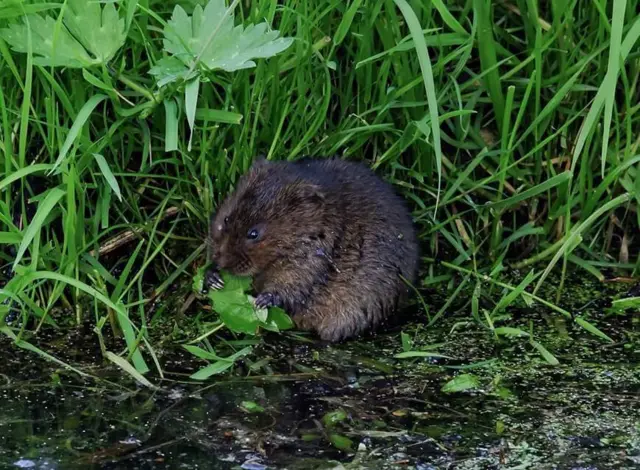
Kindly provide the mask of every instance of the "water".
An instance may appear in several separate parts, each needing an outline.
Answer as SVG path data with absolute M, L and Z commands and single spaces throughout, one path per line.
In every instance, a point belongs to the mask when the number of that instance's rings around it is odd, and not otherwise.
M 3 357 L 0 369 L 0 468 L 65 469 L 263 469 L 268 468 L 475 469 L 522 468 L 551 469 L 640 469 L 640 351 L 638 330 L 632 315 L 604 319 L 598 324 L 617 340 L 614 344 L 605 343 L 549 312 L 522 311 L 510 321 L 517 323 L 532 317 L 536 338 L 557 356 L 560 366 L 550 367 L 525 338 L 497 341 L 474 324 L 455 324 L 464 317 L 446 319 L 434 329 L 414 322 L 403 327 L 420 346 L 442 343 L 433 350 L 454 359 L 393 359 L 400 350 L 399 330 L 358 341 L 333 346 L 270 335 L 258 349 L 251 360 L 239 364 L 234 373 L 199 385 L 188 384 L 183 376 L 199 366 L 177 351 L 165 351 L 163 366 L 169 373 L 156 392 L 124 379 L 119 371 L 102 363 L 90 328 L 64 336 L 41 337 L 39 345 L 48 351 L 65 350 L 66 358 L 100 380 L 82 378 L 17 348 L 4 338 L 0 340 Z M 462 373 L 474 375 L 479 387 L 457 393 L 444 393 L 441 386 Z M 590 307 L 596 315 L 603 306 L 595 302 Z M 455 369 L 444 366 L 466 367 L 480 364 L 479 368 Z M 339 450 L 351 442 L 352 450 Z

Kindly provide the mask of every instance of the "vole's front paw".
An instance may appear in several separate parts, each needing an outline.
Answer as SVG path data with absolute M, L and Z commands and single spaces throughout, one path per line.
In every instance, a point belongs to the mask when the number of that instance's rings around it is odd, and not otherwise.
M 281 296 L 276 293 L 267 292 L 263 292 L 256 297 L 254 303 L 256 307 L 261 309 L 263 308 L 274 307 L 274 306 L 278 307 L 282 307 L 282 300 Z
M 212 268 L 212 269 L 207 270 L 205 274 L 204 283 L 207 288 L 218 290 L 224 288 L 224 282 L 220 274 L 216 269 Z

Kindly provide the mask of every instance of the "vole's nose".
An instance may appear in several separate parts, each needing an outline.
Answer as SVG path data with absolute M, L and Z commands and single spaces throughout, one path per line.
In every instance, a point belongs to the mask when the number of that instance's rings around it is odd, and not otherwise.
M 212 254 L 214 262 L 215 261 L 219 264 L 221 260 L 222 256 L 222 254 L 225 250 L 226 245 L 222 242 L 217 242 L 213 247 Z
M 216 250 L 215 257 L 216 262 L 219 268 L 223 269 L 227 269 L 230 263 L 229 262 L 229 256 L 225 254 L 226 253 L 221 250 Z

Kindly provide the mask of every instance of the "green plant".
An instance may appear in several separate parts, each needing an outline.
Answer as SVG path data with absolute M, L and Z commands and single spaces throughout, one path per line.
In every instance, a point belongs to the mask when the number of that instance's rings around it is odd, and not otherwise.
M 0 5 L 0 253 L 4 266 L 0 296 L 0 322 L 6 335 L 50 360 L 36 336 L 44 328 L 67 328 L 91 318 L 100 339 L 106 338 L 105 324 L 125 340 L 119 356 L 142 374 L 163 372 L 155 350 L 162 342 L 152 325 L 154 320 L 179 318 L 185 329 L 177 342 L 212 339 L 200 349 L 212 355 L 227 328 L 218 311 L 190 322 L 168 307 L 157 312 L 151 307 L 185 293 L 172 287 L 188 285 L 204 257 L 207 218 L 259 152 L 273 159 L 333 155 L 364 160 L 397 186 L 412 206 L 424 249 L 422 288 L 437 290 L 442 301 L 437 304 L 424 295 L 431 326 L 454 310 L 462 312 L 493 336 L 511 326 L 508 314 L 518 302 L 568 318 L 606 342 L 615 335 L 594 316 L 571 315 L 563 280 L 571 269 L 600 281 L 611 276 L 637 277 L 640 269 L 637 232 L 640 225 L 640 127 L 637 2 L 618 0 L 605 5 L 573 1 L 496 3 L 485 0 L 441 2 L 297 2 L 293 0 L 221 3 L 196 1 L 126 0 L 91 4 L 78 11 L 79 0 L 52 2 L 4 0 Z M 223 41 L 251 41 L 237 61 L 220 65 Z M 559 272 L 562 280 L 547 291 L 550 275 Z M 244 292 L 236 297 L 246 308 L 250 300 Z M 408 347 L 403 354 L 432 352 Z M 264 26 L 275 24 L 282 37 Z M 181 296 L 177 303 L 194 305 Z M 270 53 L 269 60 L 252 60 Z

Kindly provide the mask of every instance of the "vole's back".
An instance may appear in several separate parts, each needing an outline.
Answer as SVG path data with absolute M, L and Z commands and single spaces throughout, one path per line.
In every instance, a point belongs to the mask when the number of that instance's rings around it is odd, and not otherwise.
M 299 316 L 298 323 L 302 326 L 318 330 L 323 338 L 331 340 L 342 339 L 362 332 L 377 325 L 395 310 L 408 291 L 408 287 L 402 278 L 413 284 L 416 278 L 419 260 L 418 242 L 413 223 L 405 202 L 390 185 L 374 174 L 370 169 L 359 163 L 331 159 L 327 160 L 304 160 L 298 163 L 305 177 L 326 189 L 327 204 L 336 206 L 337 222 L 341 228 L 340 241 L 335 244 L 332 259 L 334 269 L 326 286 L 319 291 L 305 313 Z
M 391 186 L 362 164 L 334 159 L 306 159 L 296 162 L 263 162 L 255 165 L 239 184 L 235 192 L 224 204 L 213 226 L 221 227 L 229 221 L 229 233 L 226 239 L 216 242 L 227 247 L 235 243 L 233 256 L 220 252 L 220 259 L 230 260 L 222 267 L 241 266 L 235 271 L 253 274 L 258 302 L 264 305 L 281 305 L 292 314 L 295 322 L 300 328 L 316 330 L 323 339 L 335 341 L 353 336 L 376 326 L 385 318 L 392 314 L 409 290 L 403 278 L 412 283 L 416 280 L 419 258 L 417 238 L 411 217 L 404 201 Z M 236 243 L 254 226 L 263 230 L 256 242 Z

